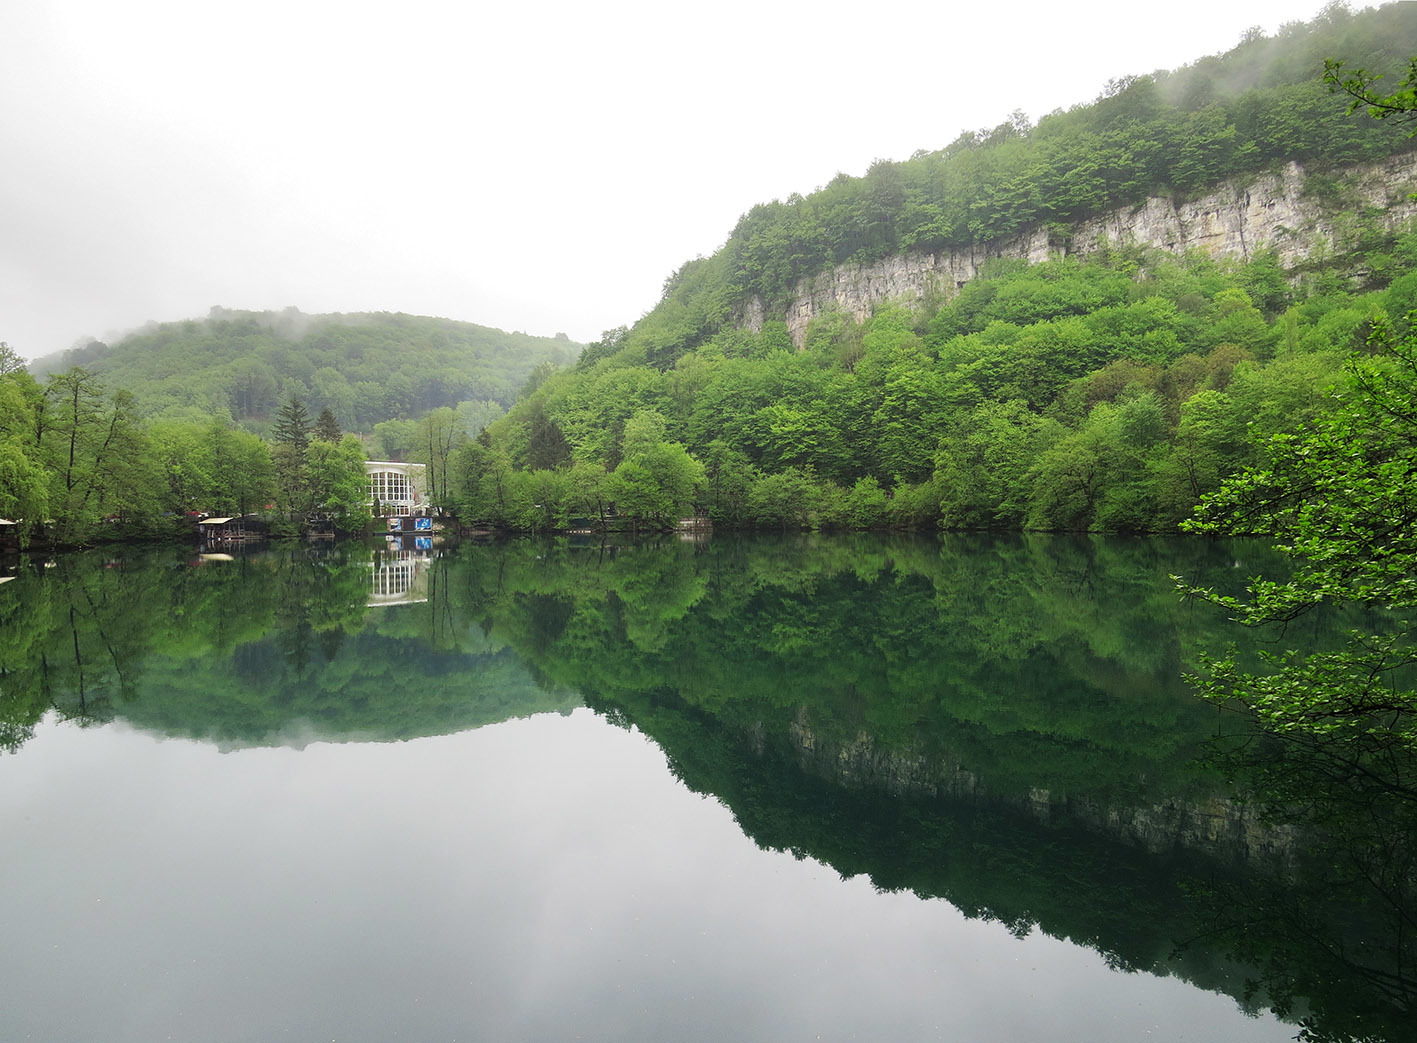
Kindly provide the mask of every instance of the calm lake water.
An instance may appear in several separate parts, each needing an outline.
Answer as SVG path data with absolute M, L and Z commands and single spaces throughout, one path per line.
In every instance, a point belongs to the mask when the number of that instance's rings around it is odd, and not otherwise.
M 1335 881 L 1305 874 L 1303 833 L 1238 805 L 1221 774 L 1194 761 L 1224 716 L 1190 696 L 1178 678 L 1198 652 L 1236 639 L 1218 613 L 1174 597 L 1171 572 L 1231 587 L 1272 562 L 1261 549 L 1194 542 L 972 537 L 944 539 L 729 539 L 624 546 L 537 540 L 444 549 L 297 548 L 206 558 L 178 551 L 93 554 L 8 564 L 0 594 L 0 904 L 0 1038 L 7 1040 L 1289 1040 L 1305 1017 L 1335 1039 L 1373 1013 L 1357 1001 L 1373 961 L 1335 962 L 1326 916 L 1349 944 L 1370 945 L 1387 920 L 1328 905 Z

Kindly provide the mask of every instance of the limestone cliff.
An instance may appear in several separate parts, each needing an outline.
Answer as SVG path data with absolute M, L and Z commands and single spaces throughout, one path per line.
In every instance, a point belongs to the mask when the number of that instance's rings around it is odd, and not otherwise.
M 1058 228 L 1039 227 L 1018 236 L 945 252 L 900 254 L 871 264 L 840 266 L 799 281 L 783 314 L 770 314 L 761 298 L 749 300 L 740 323 L 756 332 L 768 318 L 784 318 L 795 343 L 801 346 L 809 323 L 824 312 L 841 311 L 861 322 L 879 304 L 889 301 L 916 308 L 929 299 L 946 299 L 979 274 L 982 264 L 996 258 L 1023 258 L 1035 263 L 1063 253 L 1086 256 L 1105 244 L 1135 243 L 1179 253 L 1197 249 L 1216 257 L 1246 259 L 1259 250 L 1274 249 L 1284 267 L 1292 270 L 1311 257 L 1345 253 L 1353 214 L 1360 213 L 1392 231 L 1417 218 L 1417 203 L 1409 197 L 1417 188 L 1417 152 L 1311 177 L 1297 162 L 1241 184 L 1235 182 L 1188 202 L 1160 196 L 1074 224 L 1064 236 Z M 1318 177 L 1338 193 L 1314 191 Z
M 1034 789 L 1026 794 L 994 794 L 986 782 L 950 756 L 884 750 L 865 732 L 846 744 L 820 742 L 803 707 L 789 728 L 786 743 L 803 769 L 850 788 L 873 789 L 903 795 L 983 801 L 1015 809 L 1041 822 L 1066 822 L 1158 855 L 1184 849 L 1237 864 L 1283 871 L 1293 866 L 1297 834 L 1293 827 L 1264 823 L 1256 809 L 1217 794 L 1195 799 L 1172 798 L 1159 803 L 1139 806 L 1112 806 L 1044 789 Z M 771 739 L 760 730 L 749 739 L 760 751 Z

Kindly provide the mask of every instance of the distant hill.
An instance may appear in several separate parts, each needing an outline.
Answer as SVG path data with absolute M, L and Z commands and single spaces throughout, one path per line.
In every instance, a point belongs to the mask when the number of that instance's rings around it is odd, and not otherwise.
M 395 313 L 307 315 L 293 308 L 278 312 L 237 311 L 217 307 L 204 319 L 152 324 L 111 345 L 98 342 L 38 360 L 28 367 L 38 376 L 79 365 L 101 376 L 109 389 L 127 389 L 136 396 L 138 408 L 146 415 L 201 418 L 222 414 L 261 431 L 275 410 L 293 395 L 301 397 L 313 413 L 330 407 L 344 430 L 368 432 L 381 420 L 414 418 L 431 409 L 471 402 L 491 419 L 512 404 L 536 369 L 572 363 L 582 348 L 561 334 L 551 338 L 513 333 L 465 322 Z

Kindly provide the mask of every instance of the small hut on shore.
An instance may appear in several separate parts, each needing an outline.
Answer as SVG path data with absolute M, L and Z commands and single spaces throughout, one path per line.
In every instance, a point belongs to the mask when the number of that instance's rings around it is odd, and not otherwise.
M 235 517 L 212 517 L 201 520 L 198 526 L 206 543 L 231 543 L 268 539 L 270 535 L 270 527 L 268 522 L 256 515 L 249 514 Z

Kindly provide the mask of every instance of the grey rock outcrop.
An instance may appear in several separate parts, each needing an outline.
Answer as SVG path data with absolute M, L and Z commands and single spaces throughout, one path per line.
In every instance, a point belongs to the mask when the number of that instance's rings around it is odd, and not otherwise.
M 1299 833 L 1292 827 L 1264 822 L 1257 809 L 1217 794 L 1189 799 L 1172 798 L 1158 803 L 1133 806 L 1112 806 L 1040 788 L 1014 794 L 993 793 L 985 782 L 955 758 L 916 751 L 884 750 L 864 731 L 847 743 L 825 743 L 816 735 L 804 707 L 789 727 L 786 739 L 801 768 L 849 788 L 881 791 L 900 796 L 977 800 L 1015 809 L 1042 823 L 1068 822 L 1159 856 L 1184 849 L 1232 863 L 1283 871 L 1293 867 Z M 754 746 L 761 750 L 765 737 L 759 730 Z
M 796 345 L 802 345 L 809 323 L 826 312 L 839 311 L 861 322 L 881 303 L 894 302 L 910 307 L 947 299 L 980 274 L 981 266 L 994 258 L 1017 258 L 1037 262 L 1062 253 L 1086 256 L 1106 245 L 1139 244 L 1178 253 L 1197 249 L 1217 258 L 1247 259 L 1257 251 L 1274 249 L 1282 266 L 1292 270 L 1314 255 L 1341 254 L 1347 249 L 1353 213 L 1362 213 L 1384 229 L 1395 230 L 1417 218 L 1417 151 L 1321 175 L 1326 184 L 1340 186 L 1338 199 L 1315 190 L 1311 177 L 1297 162 L 1242 183 L 1232 183 L 1188 202 L 1160 196 L 1074 224 L 1063 237 L 1056 228 L 1039 227 L 1018 236 L 941 252 L 900 254 L 870 264 L 838 266 L 799 281 L 782 316 Z M 747 303 L 739 323 L 756 332 L 770 316 L 764 301 L 754 298 Z

